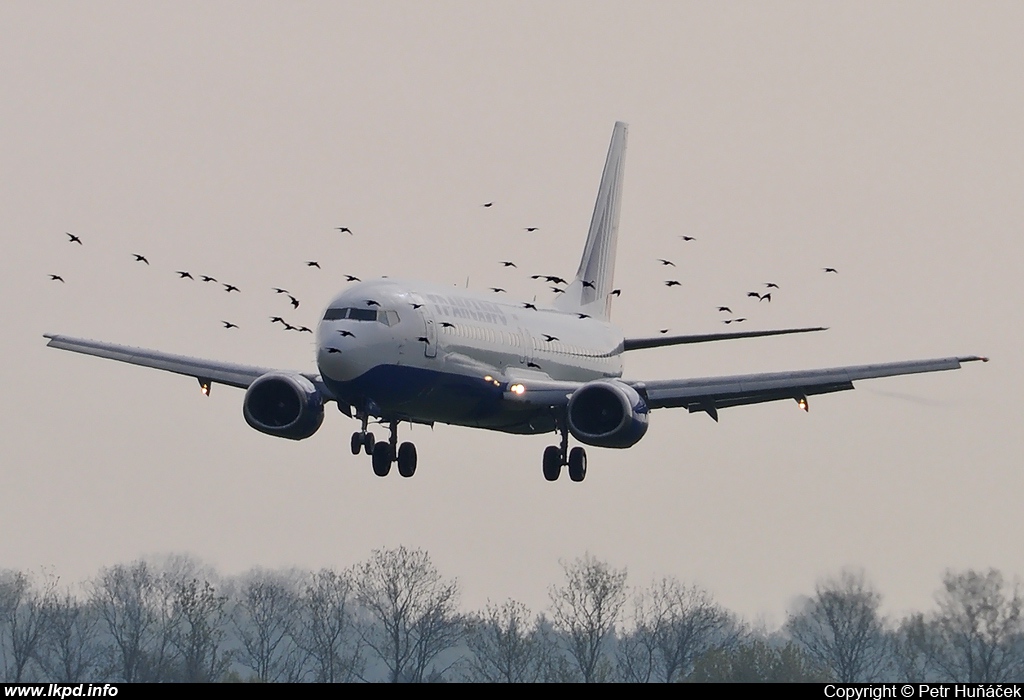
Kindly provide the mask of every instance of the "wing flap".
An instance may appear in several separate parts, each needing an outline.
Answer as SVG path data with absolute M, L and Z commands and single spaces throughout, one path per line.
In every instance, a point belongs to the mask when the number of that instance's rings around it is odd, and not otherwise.
M 275 369 L 191 357 L 152 350 L 53 334 L 44 334 L 49 340 L 47 346 L 174 373 L 212 382 L 245 389 L 258 378 Z M 318 375 L 299 373 L 312 381 L 322 391 L 327 392 Z
M 691 412 L 704 411 L 711 413 L 716 409 L 786 399 L 800 399 L 812 395 L 854 389 L 853 382 L 866 379 L 959 369 L 962 362 L 988 360 L 977 356 L 965 356 L 925 360 L 863 365 L 823 369 L 691 379 L 627 382 L 644 393 L 650 408 L 687 407 Z

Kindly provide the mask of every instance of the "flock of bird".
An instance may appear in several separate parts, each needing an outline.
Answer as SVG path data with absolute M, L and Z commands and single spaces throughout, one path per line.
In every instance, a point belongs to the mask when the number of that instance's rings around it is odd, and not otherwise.
M 538 273 L 528 276 L 531 280 L 544 282 L 553 294 L 564 293 L 569 280 L 557 274 Z M 745 298 L 756 299 L 758 305 L 764 302 L 772 303 L 773 295 L 782 289 L 776 282 L 762 282 L 760 291 L 748 291 Z M 270 315 L 269 324 L 280 326 L 283 330 L 301 333 L 313 333 L 312 329 L 308 326 L 290 322 L 280 315 Z M 235 284 L 221 281 L 211 275 L 199 274 L 198 279 L 201 283 L 219 285 L 226 294 L 242 294 L 241 288 Z M 717 313 L 729 315 L 720 322 L 727 325 L 746 322 L 749 317 L 736 315 L 730 305 L 717 305 Z M 270 287 L 275 296 L 283 295 L 294 312 L 302 303 L 292 292 L 282 287 Z M 196 278 L 190 270 L 178 269 L 172 271 L 177 275 L 179 280 L 197 282 Z M 676 262 L 668 258 L 655 258 L 658 268 L 678 269 Z M 82 236 L 65 231 L 69 244 L 85 247 Z M 133 253 L 128 254 L 135 263 L 151 266 L 150 261 L 145 254 Z M 220 324 L 224 330 L 240 329 L 240 325 L 233 320 L 220 319 Z M 517 262 L 510 260 L 501 260 L 497 263 L 504 269 L 518 269 Z M 682 281 L 674 279 L 664 279 L 663 283 L 666 288 L 683 287 Z M 306 268 L 322 270 L 319 260 L 304 260 L 303 264 Z M 60 274 L 49 274 L 50 281 L 66 284 L 66 278 Z M 340 234 L 355 235 L 348 226 L 338 226 L 333 229 Z M 697 242 L 696 236 L 681 235 L 677 237 L 687 244 Z M 490 286 L 489 290 L 496 294 L 507 293 L 506 286 Z M 346 282 L 360 282 L 360 277 L 350 274 L 342 274 Z M 528 233 L 535 233 L 541 230 L 539 226 L 525 226 L 522 230 Z M 838 274 L 836 267 L 824 267 L 820 270 L 826 274 Z M 522 308 L 536 310 L 536 303 L 522 302 Z M 594 281 L 582 280 L 583 287 L 595 288 Z M 609 296 L 621 296 L 622 290 L 617 288 L 610 291 Z M 485 202 L 481 207 L 489 209 L 495 206 L 495 201 Z M 660 328 L 659 332 L 666 335 L 670 328 Z M 559 340 L 553 336 L 544 338 L 549 342 Z M 587 314 L 579 313 L 579 318 L 590 318 Z M 452 324 L 442 324 L 443 328 Z
M 238 285 L 221 281 L 213 275 L 193 273 L 189 270 L 177 269 L 171 271 L 179 280 L 219 285 L 226 294 L 236 293 L 240 295 L 243 291 Z M 270 324 L 279 324 L 283 330 L 304 333 L 313 333 L 312 329 L 305 325 L 289 323 L 283 316 L 269 316 Z M 284 295 L 293 311 L 298 309 L 301 303 L 299 299 L 288 290 L 282 287 L 271 287 L 270 290 L 276 295 Z M 129 253 L 127 257 L 131 257 L 131 262 L 152 267 L 150 260 L 146 255 L 139 253 Z M 84 248 L 85 244 L 81 235 L 65 231 L 67 242 Z M 232 320 L 221 319 L 220 324 L 224 330 L 239 329 L 240 325 Z M 67 280 L 63 274 L 49 274 L 50 281 L 67 284 Z M 309 268 L 322 269 L 317 260 L 305 260 L 304 265 Z M 354 235 L 349 227 L 335 227 L 338 232 Z M 343 275 L 347 281 L 359 281 L 358 277 L 351 275 Z

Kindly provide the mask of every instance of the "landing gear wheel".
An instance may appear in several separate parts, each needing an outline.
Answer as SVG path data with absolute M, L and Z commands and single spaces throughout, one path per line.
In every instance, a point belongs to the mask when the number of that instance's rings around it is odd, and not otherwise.
M 553 481 L 557 480 L 561 471 L 562 461 L 562 454 L 560 448 L 556 446 L 549 446 L 544 450 L 543 457 L 543 470 L 544 478 L 549 481 Z
M 381 441 L 375 445 L 371 454 L 373 471 L 378 476 L 382 477 L 387 476 L 390 471 L 392 462 L 392 457 L 390 445 L 386 442 Z
M 372 455 L 373 451 L 374 451 L 375 441 L 374 435 L 370 432 L 364 432 L 362 438 L 363 440 L 364 450 L 367 455 Z
M 398 470 L 401 476 L 407 478 L 413 476 L 416 470 L 417 464 L 417 452 L 414 444 L 410 442 L 404 442 L 399 447 L 397 457 Z
M 568 462 L 568 472 L 571 480 L 575 482 L 580 482 L 584 480 L 587 470 L 587 461 L 585 449 L 581 447 L 575 447 L 570 451 Z
M 359 432 L 354 432 L 351 438 L 351 450 L 353 455 L 359 455 L 363 448 L 363 434 Z

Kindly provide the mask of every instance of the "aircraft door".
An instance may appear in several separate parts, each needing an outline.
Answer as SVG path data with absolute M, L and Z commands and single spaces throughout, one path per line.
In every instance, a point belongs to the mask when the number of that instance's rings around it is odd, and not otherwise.
M 520 324 L 518 326 L 520 363 L 526 365 L 533 360 L 533 346 L 532 337 L 528 330 Z
M 429 307 L 425 302 L 423 298 L 418 295 L 412 295 L 415 303 L 420 305 L 419 310 L 425 323 L 424 336 L 427 341 L 423 343 L 425 356 L 429 358 L 437 357 L 437 334 L 435 321 Z

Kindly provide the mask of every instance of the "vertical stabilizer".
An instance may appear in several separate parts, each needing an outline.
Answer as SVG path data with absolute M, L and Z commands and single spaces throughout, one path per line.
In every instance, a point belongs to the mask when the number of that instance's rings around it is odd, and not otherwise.
M 556 309 L 585 313 L 604 320 L 609 320 L 613 281 L 626 141 L 628 126 L 623 122 L 616 122 L 613 132 L 601 180 L 586 244 L 576 278 L 556 300 L 554 305 Z

